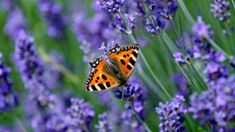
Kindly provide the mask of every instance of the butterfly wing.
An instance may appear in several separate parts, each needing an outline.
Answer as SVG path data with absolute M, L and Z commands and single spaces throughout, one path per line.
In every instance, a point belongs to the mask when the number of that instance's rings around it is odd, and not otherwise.
M 108 89 L 113 88 L 119 86 L 118 82 L 115 79 L 115 78 L 106 73 L 104 69 L 107 62 L 102 58 L 104 57 L 100 57 L 95 60 L 95 61 L 90 63 L 91 67 L 91 70 L 87 79 L 85 82 L 84 90 L 85 89 L 87 91 L 99 91 Z
M 131 74 L 133 70 L 135 63 L 136 62 L 139 51 L 139 45 L 137 44 L 132 44 L 134 45 L 123 46 L 125 47 L 120 47 L 117 45 L 113 48 L 109 50 L 108 55 L 110 59 L 116 61 L 119 66 L 120 69 L 122 73 L 126 78 L 127 80 Z

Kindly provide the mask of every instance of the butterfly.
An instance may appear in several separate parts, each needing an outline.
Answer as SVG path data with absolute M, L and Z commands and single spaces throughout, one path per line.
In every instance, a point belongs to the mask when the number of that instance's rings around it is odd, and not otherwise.
M 108 50 L 107 55 L 108 60 L 103 57 L 105 56 L 101 56 L 97 58 L 92 62 L 90 62 L 91 69 L 87 79 L 85 80 L 84 85 L 84 90 L 89 91 L 98 91 L 105 90 L 126 85 L 128 79 L 131 75 L 136 62 L 139 51 L 139 45 L 137 44 L 134 44 L 130 45 L 121 47 L 118 45 Z

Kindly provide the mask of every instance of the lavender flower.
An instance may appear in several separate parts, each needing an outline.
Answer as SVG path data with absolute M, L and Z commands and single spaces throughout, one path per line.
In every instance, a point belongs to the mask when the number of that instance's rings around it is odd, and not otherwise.
M 177 74 L 173 76 L 172 75 L 172 79 L 173 83 L 177 86 L 177 94 L 185 97 L 188 95 L 189 95 L 189 86 L 186 80 L 182 74 Z
M 8 126 L 2 125 L 0 127 L 0 131 L 3 132 L 11 132 L 11 130 Z
M 45 75 L 43 79 L 43 80 L 48 88 L 56 88 L 60 86 L 60 82 L 62 78 L 62 74 L 58 69 L 53 66 L 53 64 L 49 62 L 45 66 Z M 58 53 L 54 51 L 53 51 L 49 53 L 50 57 L 54 61 L 58 64 L 63 64 L 64 60 L 64 58 Z
M 227 131 L 230 129 L 229 124 L 230 122 L 234 122 L 235 116 L 235 111 L 234 113 L 235 107 L 234 93 L 235 89 L 235 76 L 233 75 L 226 79 L 225 78 L 221 78 L 215 82 L 211 82 L 209 85 L 210 87 L 209 89 L 205 91 L 200 95 L 195 94 L 191 96 L 190 101 L 190 106 L 188 111 L 192 113 L 194 118 L 199 121 L 202 125 L 212 124 L 214 125 L 211 125 L 215 131 L 222 130 Z
M 18 104 L 18 97 L 16 93 L 16 92 L 13 91 L 12 86 L 12 81 L 9 76 L 10 68 L 5 65 L 1 59 L 1 51 L 0 53 L 0 112 L 10 111 L 14 109 Z
M 117 13 L 124 4 L 124 0 L 97 0 L 97 3 L 104 9 L 111 13 Z
M 229 11 L 230 7 L 230 3 L 228 1 L 224 0 L 213 0 L 213 3 L 209 6 L 211 6 L 211 12 L 213 13 L 214 17 L 223 22 L 228 21 L 229 17 L 230 19 L 231 13 Z
M 145 27 L 147 31 L 153 34 L 155 34 L 159 33 L 165 28 L 166 24 L 165 22 L 160 20 L 160 19 L 155 18 L 154 20 L 151 20 L 151 18 L 147 18 L 145 23 Z
M 65 116 L 65 121 L 67 125 L 68 123 L 68 130 L 81 131 L 89 131 L 91 130 L 90 125 L 95 113 L 91 105 L 83 100 L 78 99 L 74 98 L 71 99 L 71 104 L 70 108 L 67 109 L 67 112 Z
M 152 0 L 147 0 L 149 1 L 144 1 L 144 4 L 147 5 L 148 8 L 150 13 L 145 22 L 145 27 L 147 31 L 153 34 L 154 34 L 158 33 L 165 29 L 169 27 L 169 22 L 172 18 L 176 12 L 178 7 L 177 2 L 178 1 L 172 0 L 168 1 L 156 0 L 158 1 Z M 139 7 L 137 2 L 137 4 L 138 10 L 144 10 L 140 8 Z
M 73 21 L 72 28 L 77 37 L 77 40 L 81 42 L 80 48 L 84 53 L 84 61 L 87 62 L 93 58 L 96 57 L 99 52 L 97 52 L 103 42 L 105 43 L 111 41 L 116 41 L 117 43 L 120 42 L 121 38 L 121 36 L 114 32 L 113 29 L 110 24 L 111 18 L 107 13 L 100 10 L 97 10 L 95 15 L 91 18 L 90 19 L 86 18 L 86 14 L 80 13 L 76 13 L 73 17 Z
M 183 96 L 179 96 L 177 95 L 170 103 L 168 102 L 164 104 L 162 103 L 159 104 L 159 107 L 156 108 L 156 111 L 158 114 L 161 122 L 159 126 L 160 130 L 160 132 L 177 131 L 175 132 L 181 131 L 185 131 L 184 125 L 183 125 L 185 109 L 184 110 L 183 104 L 184 100 L 185 100 Z
M 47 23 L 48 28 L 47 32 L 49 36 L 53 38 L 57 38 L 57 39 L 62 37 L 64 33 L 65 27 L 65 25 L 63 19 L 61 15 L 61 7 L 57 4 L 52 1 L 54 0 L 39 0 L 38 7 L 39 10 L 43 17 Z
M 175 60 L 175 61 L 181 64 L 184 64 L 188 62 L 188 58 L 184 56 L 181 52 L 175 52 L 174 54 L 173 52 L 173 56 Z
M 120 99 L 126 100 L 131 102 L 131 104 L 136 112 L 139 114 L 142 119 L 144 119 L 145 114 L 144 111 L 144 103 L 147 97 L 147 92 L 145 87 L 142 82 L 138 79 L 136 78 L 132 78 L 134 79 L 130 79 L 126 87 L 123 88 L 123 92 L 122 89 L 118 88 L 113 91 L 116 97 Z
M 15 5 L 15 0 L 1 0 L 0 5 L 0 9 L 4 9 L 3 10 L 8 12 L 12 10 L 13 10 L 13 9 Z
M 128 105 L 130 104 L 125 104 L 125 109 L 122 113 L 121 118 L 122 121 L 123 119 L 122 126 L 122 131 L 134 131 L 132 132 L 144 131 L 144 127 L 143 126 L 135 117 L 135 115 L 133 111 L 132 106 Z
M 18 35 L 18 32 L 22 29 L 26 29 L 26 22 L 22 13 L 20 9 L 17 8 L 13 10 L 9 13 L 8 18 L 6 24 L 4 28 L 5 33 L 9 36 L 10 36 L 13 41 Z
M 153 15 L 162 17 L 163 18 L 168 19 L 172 19 L 173 15 L 174 16 L 176 12 L 178 7 L 177 2 L 176 0 L 163 1 L 161 0 L 153 1 L 155 0 L 151 0 L 147 1 L 149 4 L 150 11 L 151 11 Z
M 210 25 L 206 25 L 202 19 L 202 18 L 200 15 L 197 20 L 197 23 L 193 26 L 192 30 L 195 36 L 200 37 L 198 38 L 209 37 L 211 32 L 210 31 Z
M 63 115 L 59 115 L 53 114 L 55 115 L 51 115 L 49 119 L 48 119 L 46 123 L 46 127 L 47 131 L 66 131 L 67 129 L 67 125 L 65 124 L 64 117 Z
M 124 14 L 123 16 L 119 14 L 115 14 L 117 15 L 114 15 L 114 19 L 112 21 L 112 25 L 114 29 L 116 29 L 122 33 L 129 34 L 133 33 L 132 32 L 132 29 L 133 31 L 136 27 L 136 21 L 135 23 L 136 16 L 133 14 Z
M 113 128 L 112 124 L 113 126 L 112 122 L 110 122 L 109 118 L 107 117 L 109 117 L 108 113 L 102 113 L 104 114 L 100 114 L 99 117 L 99 121 L 97 125 L 95 125 L 95 128 L 98 129 L 98 132 L 112 132 Z
M 220 78 L 227 78 L 229 74 L 229 72 L 225 65 L 221 63 L 215 62 L 212 61 L 212 62 L 207 63 L 203 72 L 203 73 L 207 75 L 207 81 L 215 81 L 219 79 Z
M 143 83 L 144 82 L 140 82 L 142 81 L 136 78 L 131 78 L 128 83 L 125 87 L 124 89 L 124 93 L 122 93 L 121 89 L 117 88 L 119 89 L 114 89 L 115 96 L 118 98 L 131 101 L 140 100 L 144 101 L 145 100 L 147 96 L 147 92 L 145 87 Z M 122 94 L 124 94 L 123 96 L 122 98 Z
M 38 82 L 42 82 L 42 78 L 44 71 L 42 64 L 42 62 L 38 56 L 36 50 L 32 36 L 24 30 L 20 30 L 17 37 L 15 41 L 16 41 L 15 55 L 17 64 L 18 67 L 24 82 L 25 82 L 26 88 L 27 88 L 31 87 L 29 86 L 32 80 L 37 80 Z

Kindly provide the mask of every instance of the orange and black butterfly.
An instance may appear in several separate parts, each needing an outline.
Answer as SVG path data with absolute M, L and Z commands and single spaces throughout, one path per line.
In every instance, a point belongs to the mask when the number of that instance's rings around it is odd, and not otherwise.
M 89 75 L 85 83 L 84 89 L 87 91 L 97 91 L 106 90 L 111 88 L 123 86 L 125 85 L 133 70 L 134 66 L 136 62 L 139 51 L 139 45 L 137 44 L 134 44 L 130 45 L 121 47 L 117 45 L 113 48 L 109 49 L 107 53 L 108 59 L 108 60 L 103 58 L 105 57 L 102 56 L 95 59 L 94 62 L 90 62 L 91 68 Z

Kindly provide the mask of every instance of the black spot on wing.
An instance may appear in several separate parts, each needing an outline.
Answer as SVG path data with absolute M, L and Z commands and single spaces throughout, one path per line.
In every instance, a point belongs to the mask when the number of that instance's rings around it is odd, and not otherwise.
M 135 64 L 135 62 L 131 56 L 129 60 L 129 61 L 133 67 Z
M 101 77 L 105 80 L 107 80 L 107 78 L 103 73 Z
M 137 59 L 137 53 L 134 51 L 132 53 Z
M 127 69 L 132 70 L 132 67 L 129 65 L 127 65 Z
M 101 90 L 105 90 L 106 89 L 104 85 L 102 84 L 98 84 L 98 86 L 99 86 Z
M 111 86 L 109 82 L 106 82 L 106 86 L 109 87 Z
M 120 61 L 124 66 L 126 64 L 124 60 L 122 58 Z
M 93 85 L 91 87 L 93 91 L 97 91 L 96 87 Z

